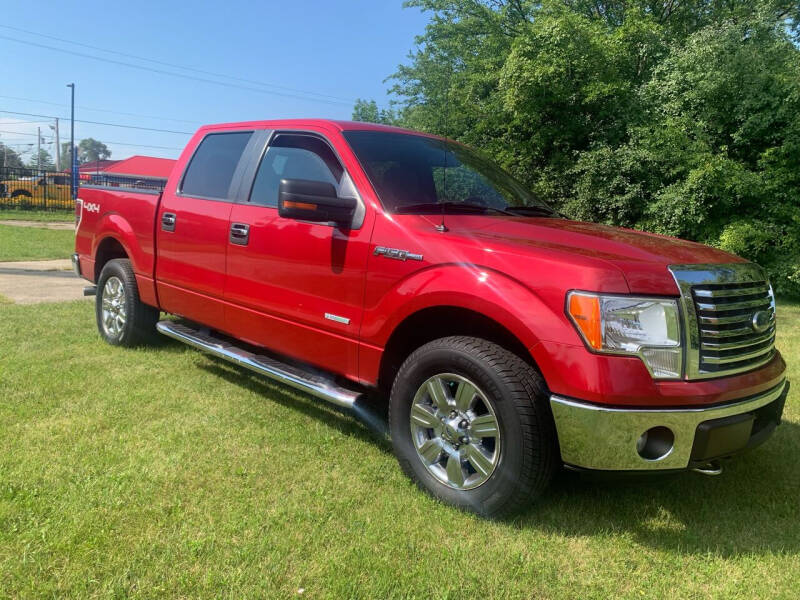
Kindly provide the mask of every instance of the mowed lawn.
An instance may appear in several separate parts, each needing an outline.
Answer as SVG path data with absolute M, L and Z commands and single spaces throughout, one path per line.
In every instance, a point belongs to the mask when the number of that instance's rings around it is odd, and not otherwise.
M 75 233 L 71 230 L 54 230 L 35 227 L 26 227 L 3 225 L 0 219 L 0 261 L 47 260 L 45 259 L 68 258 L 74 250 Z
M 155 347 L 128 351 L 104 345 L 96 334 L 92 305 L 79 302 L 29 307 L 0 304 L 0 597 L 438 598 L 707 598 L 797 598 L 800 582 L 800 400 L 796 389 L 789 398 L 785 422 L 768 444 L 727 466 L 722 477 L 710 478 L 691 473 L 649 480 L 593 482 L 562 474 L 550 494 L 517 518 L 492 523 L 441 505 L 418 490 L 402 476 L 386 442 L 364 424 L 325 405 L 167 340 Z M 800 305 L 781 305 L 779 343 L 795 381 L 800 380 Z
M 0 207 L 0 222 L 7 220 L 18 220 L 48 222 L 63 222 L 74 223 L 75 217 L 72 211 L 54 211 L 32 210 L 7 209 Z

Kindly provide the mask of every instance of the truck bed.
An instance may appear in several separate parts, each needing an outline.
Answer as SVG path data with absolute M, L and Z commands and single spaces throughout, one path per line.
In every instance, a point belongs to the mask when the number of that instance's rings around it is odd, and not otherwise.
M 114 251 L 120 244 L 131 261 L 142 292 L 142 300 L 156 306 L 153 282 L 155 267 L 155 221 L 161 195 L 160 191 L 117 187 L 82 186 L 79 191 L 76 215 L 78 222 L 76 232 L 76 246 L 82 274 L 94 283 L 98 275 L 94 266 L 98 253 Z

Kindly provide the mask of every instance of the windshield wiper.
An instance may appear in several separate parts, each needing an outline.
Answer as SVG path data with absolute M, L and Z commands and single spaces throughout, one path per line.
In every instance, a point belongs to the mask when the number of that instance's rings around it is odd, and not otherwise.
M 465 211 L 494 212 L 501 214 L 512 216 L 518 216 L 508 210 L 485 205 L 456 202 L 443 202 L 439 203 L 433 202 L 402 205 L 395 208 L 394 212 L 398 214 L 409 213 L 414 213 L 418 211 L 437 213 L 443 210 L 461 210 Z

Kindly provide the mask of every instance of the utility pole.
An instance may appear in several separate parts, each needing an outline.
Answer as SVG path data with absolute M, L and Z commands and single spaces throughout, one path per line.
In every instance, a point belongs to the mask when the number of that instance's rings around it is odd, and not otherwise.
M 67 87 L 71 88 L 71 133 L 70 137 L 71 151 L 70 167 L 71 173 L 71 191 L 72 199 L 75 200 L 77 196 L 78 179 L 77 156 L 74 137 L 74 109 L 75 83 L 67 84 Z
M 59 119 L 55 117 L 55 126 L 49 126 L 54 129 L 55 137 L 55 142 L 56 146 L 55 150 L 56 168 L 57 171 L 61 171 L 60 147 L 59 126 Z
M 41 166 L 40 162 L 41 158 L 41 128 L 37 126 L 37 161 L 36 159 L 37 177 L 41 172 Z

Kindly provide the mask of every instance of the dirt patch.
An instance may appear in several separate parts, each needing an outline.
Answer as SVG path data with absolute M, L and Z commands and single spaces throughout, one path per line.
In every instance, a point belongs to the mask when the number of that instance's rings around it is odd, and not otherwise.
M 50 222 L 38 221 L 16 220 L 1 220 L 0 224 L 13 226 L 24 227 L 59 230 L 74 230 L 75 226 L 73 222 Z

